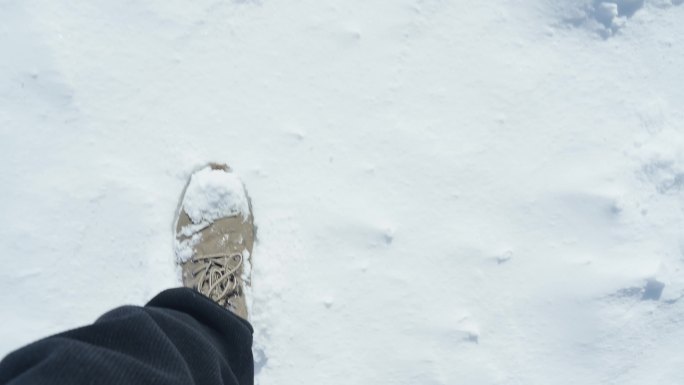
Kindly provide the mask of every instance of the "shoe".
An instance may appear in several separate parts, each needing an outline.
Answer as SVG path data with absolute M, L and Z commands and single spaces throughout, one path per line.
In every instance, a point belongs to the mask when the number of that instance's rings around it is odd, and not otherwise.
M 246 293 L 251 287 L 251 258 L 255 234 L 251 202 L 243 184 L 227 165 L 212 163 L 192 174 L 181 197 L 175 223 L 175 250 L 177 261 L 181 267 L 183 285 L 196 290 L 244 319 L 248 320 L 248 310 Z

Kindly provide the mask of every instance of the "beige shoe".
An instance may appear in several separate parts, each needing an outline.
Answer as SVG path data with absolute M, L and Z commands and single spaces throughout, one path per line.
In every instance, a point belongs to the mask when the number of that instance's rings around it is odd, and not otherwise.
M 198 291 L 244 319 L 248 319 L 248 310 L 245 295 L 251 285 L 251 258 L 255 233 L 251 203 L 243 184 L 227 165 L 210 164 L 192 175 L 183 193 L 177 214 L 175 229 L 175 248 L 177 260 L 181 267 L 183 285 Z

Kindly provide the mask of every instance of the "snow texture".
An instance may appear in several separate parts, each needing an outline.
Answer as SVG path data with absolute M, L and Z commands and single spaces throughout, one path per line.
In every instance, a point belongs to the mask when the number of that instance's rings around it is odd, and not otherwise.
M 611 1 L 597 0 L 590 1 L 584 0 L 573 0 L 565 3 L 559 8 L 564 8 L 562 12 L 564 21 L 576 27 L 583 27 L 595 31 L 604 38 L 608 38 L 616 34 L 619 30 L 627 25 L 629 20 L 645 7 L 653 9 L 659 8 L 664 9 L 683 4 L 684 0 L 615 0 Z M 645 14 L 646 12 L 639 12 Z
M 577 0 L 474 1 L 426 0 L 364 1 L 303 1 L 151 0 L 140 2 L 101 0 L 0 0 L 0 201 L 2 264 L 0 275 L 0 354 L 41 337 L 90 322 L 116 305 L 144 303 L 161 290 L 178 285 L 171 228 L 179 196 L 193 170 L 209 161 L 226 163 L 239 172 L 251 195 L 259 237 L 252 256 L 254 348 L 258 384 L 583 384 L 684 384 L 684 299 L 684 109 L 684 9 L 680 1 L 648 0 L 641 2 Z
M 220 218 L 229 217 L 240 215 L 245 222 L 249 217 L 249 205 L 244 187 L 238 176 L 234 173 L 221 170 L 215 170 L 208 166 L 198 171 L 192 175 L 182 202 L 182 209 L 187 213 L 193 224 L 209 224 Z
M 185 262 L 191 259 L 194 253 L 195 246 L 198 245 L 202 238 L 202 234 L 189 229 L 182 229 L 188 232 L 187 238 L 175 239 L 174 244 L 176 258 L 179 263 Z M 202 230 L 200 227 L 195 227 L 196 231 Z M 179 270 L 179 275 L 181 273 Z

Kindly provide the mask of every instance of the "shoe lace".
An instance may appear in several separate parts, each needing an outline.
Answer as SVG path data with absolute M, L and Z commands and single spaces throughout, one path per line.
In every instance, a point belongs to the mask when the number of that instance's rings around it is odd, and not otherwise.
M 197 278 L 197 285 L 196 290 L 218 303 L 222 305 L 226 305 L 229 299 L 241 293 L 240 281 L 237 273 L 243 264 L 243 256 L 240 254 L 224 254 L 220 253 L 193 257 L 193 260 L 197 265 L 192 272 L 193 277 Z

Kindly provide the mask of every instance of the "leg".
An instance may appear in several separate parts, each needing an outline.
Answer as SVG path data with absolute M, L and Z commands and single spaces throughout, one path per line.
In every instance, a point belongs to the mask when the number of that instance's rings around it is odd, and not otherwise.
M 246 320 L 248 316 L 247 296 L 251 283 L 251 260 L 255 233 L 251 203 L 243 184 L 227 165 L 211 164 L 194 173 L 186 186 L 176 218 L 176 258 L 182 270 L 183 283 L 187 288 L 166 290 L 143 307 L 122 307 L 105 314 L 92 325 L 70 331 L 39 341 L 11 354 L 0 363 L 0 385 L 41 384 L 199 384 L 253 385 L 252 328 Z
M 214 384 L 253 385 L 252 329 L 249 323 L 195 291 L 183 288 L 164 291 L 143 307 L 127 306 L 118 308 L 102 316 L 94 324 L 50 337 L 27 346 L 7 356 L 0 364 L 0 384 L 92 384 Z

